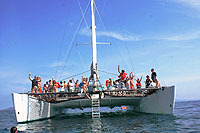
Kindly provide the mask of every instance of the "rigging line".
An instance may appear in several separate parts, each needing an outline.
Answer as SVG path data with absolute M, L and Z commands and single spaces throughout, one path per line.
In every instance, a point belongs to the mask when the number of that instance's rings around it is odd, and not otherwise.
M 122 60 L 127 66 L 129 70 L 131 71 L 129 64 L 126 62 L 126 60 L 123 58 L 123 56 L 122 56 L 121 51 L 119 50 L 119 47 L 116 45 L 116 47 L 119 52 L 119 54 Z M 108 32 L 107 28 L 105 26 L 98 10 L 95 3 L 94 4 L 97 11 L 97 13 L 100 19 L 100 20 L 106 32 Z M 113 42 L 115 41 L 112 38 Z M 108 38 L 110 40 L 109 37 Z M 117 43 L 116 43 L 117 44 Z
M 102 11 L 101 11 L 100 15 L 102 15 L 105 8 L 105 7 L 107 0 L 104 0 Z M 98 28 L 99 25 L 99 20 L 97 26 Z M 95 1 L 93 2 L 95 3 Z M 95 5 L 96 5 L 97 4 L 95 4 Z
M 84 68 L 85 70 L 86 68 L 86 66 L 83 60 L 83 57 L 82 59 L 78 46 L 77 48 L 77 52 L 80 58 L 82 64 Z
M 61 80 L 59 81 L 61 81 L 75 77 L 81 75 L 90 71 L 91 70 L 87 70 L 87 71 L 82 72 L 68 77 Z
M 77 0 L 79 7 L 83 16 L 85 24 L 86 24 L 87 29 L 89 29 L 89 27 L 86 20 L 84 15 L 83 12 L 82 8 L 81 7 L 80 2 L 81 1 Z
M 131 61 L 133 61 L 130 54 L 127 44 L 124 34 L 121 24 L 119 19 L 118 19 L 120 27 L 121 32 L 123 37 L 124 43 L 126 47 L 128 54 L 131 64 L 132 69 L 134 73 L 135 74 L 136 74 L 133 64 L 133 62 Z
M 100 70 L 98 70 L 98 71 L 109 74 L 117 76 L 119 75 L 112 73 Z
M 64 32 L 61 43 L 61 47 L 60 47 L 58 61 L 56 67 L 56 71 L 54 77 L 56 78 L 58 70 L 58 68 L 60 61 L 62 50 L 63 45 L 64 43 L 64 39 L 66 34 L 67 24 L 67 18 L 65 24 Z M 69 13 L 71 9 L 71 5 L 70 7 L 72 1 L 70 1 L 69 8 Z
M 62 70 L 60 74 L 59 79 L 61 78 L 62 74 L 63 70 L 64 71 L 67 61 L 67 56 L 69 55 L 70 49 L 72 46 L 75 46 L 73 45 L 72 45 L 76 37 L 82 23 L 83 19 L 83 16 L 76 30 L 70 43 L 70 46 L 68 47 L 66 57 L 65 55 L 64 60 L 66 60 L 66 62 L 65 62 Z M 85 14 L 86 13 L 90 3 L 90 0 L 89 2 L 86 9 L 85 8 L 84 16 Z

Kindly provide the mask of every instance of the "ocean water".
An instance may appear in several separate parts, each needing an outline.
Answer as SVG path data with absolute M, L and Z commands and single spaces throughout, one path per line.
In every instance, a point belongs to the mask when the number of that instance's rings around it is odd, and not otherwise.
M 0 110 L 0 133 L 9 132 L 10 127 L 15 126 L 22 132 L 81 132 L 200 132 L 200 101 L 185 101 L 183 102 L 176 102 L 174 111 L 174 115 L 159 115 L 151 114 L 137 113 L 133 111 L 128 111 L 122 110 L 118 108 L 111 109 L 106 112 L 101 113 L 101 119 L 92 119 L 90 112 L 78 113 L 73 113 L 73 111 L 69 112 L 57 117 L 50 119 L 40 121 L 36 121 L 22 124 L 17 124 L 14 113 L 13 109 L 7 110 Z

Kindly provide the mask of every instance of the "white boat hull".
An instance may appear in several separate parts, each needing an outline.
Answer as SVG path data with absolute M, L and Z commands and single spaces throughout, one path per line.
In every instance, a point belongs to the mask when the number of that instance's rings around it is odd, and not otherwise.
M 57 103 L 51 103 L 40 100 L 37 99 L 27 94 L 20 94 L 14 93 L 12 94 L 13 98 L 13 101 L 17 122 L 25 122 L 43 119 L 49 118 L 57 115 L 61 113 L 63 108 L 86 108 L 91 107 L 91 100 L 89 99 L 80 99 L 68 101 L 65 101 Z M 172 87 L 166 87 L 148 96 L 144 97 L 104 97 L 106 98 L 100 100 L 100 106 L 103 107 L 111 107 L 123 106 L 125 105 L 133 107 L 134 110 L 140 112 L 148 113 L 165 114 L 171 114 L 173 113 L 174 103 L 175 86 L 170 86 Z

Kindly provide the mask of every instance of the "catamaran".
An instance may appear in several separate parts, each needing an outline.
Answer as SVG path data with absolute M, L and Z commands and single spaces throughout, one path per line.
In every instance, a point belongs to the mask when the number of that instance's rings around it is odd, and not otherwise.
M 45 93 L 12 93 L 13 102 L 16 118 L 18 123 L 50 118 L 56 116 L 62 113 L 63 109 L 71 108 L 73 109 L 77 108 L 81 109 L 86 108 L 91 108 L 92 118 L 100 118 L 100 107 L 109 107 L 111 108 L 116 107 L 127 106 L 133 110 L 139 112 L 147 113 L 166 114 L 173 114 L 175 91 L 175 86 L 164 86 L 157 88 L 151 88 L 129 89 L 126 88 L 114 90 L 98 89 L 102 87 L 99 81 L 97 65 L 96 31 L 94 9 L 94 0 L 90 0 L 91 10 L 91 20 L 92 24 L 91 28 L 92 32 L 92 62 L 90 70 L 91 71 L 90 80 L 92 83 L 90 86 L 91 90 L 86 92 L 83 96 L 81 92 L 63 92 L 53 93 L 49 92 Z M 50 100 L 45 100 L 44 95 L 46 98 L 54 96 L 56 99 L 52 101 Z

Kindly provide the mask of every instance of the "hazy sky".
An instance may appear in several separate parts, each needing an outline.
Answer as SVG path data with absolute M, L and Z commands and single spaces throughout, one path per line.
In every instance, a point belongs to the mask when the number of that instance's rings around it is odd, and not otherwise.
M 98 63 L 99 69 L 117 74 L 117 66 L 119 65 L 129 74 L 132 70 L 138 78 L 141 74 L 145 75 L 150 74 L 150 69 L 154 68 L 158 75 L 158 78 L 162 85 L 176 85 L 176 99 L 200 99 L 200 89 L 198 83 L 200 80 L 200 0 L 96 0 L 97 9 L 96 13 L 97 38 L 97 42 L 105 42 L 112 43 L 112 45 L 98 45 Z M 62 79 L 81 72 L 89 70 L 92 58 L 92 50 L 90 45 L 75 46 L 75 44 L 79 44 L 91 42 L 90 31 L 91 22 L 90 17 L 90 8 L 87 9 L 85 19 L 80 23 L 82 15 L 87 7 L 89 0 L 0 0 L 0 101 L 0 109 L 6 108 L 12 106 L 11 92 L 25 92 L 30 91 L 31 83 L 27 77 L 30 72 L 34 75 L 41 76 L 43 82 L 49 79 L 53 76 L 58 80 Z M 117 79 L 117 76 L 109 75 L 99 72 L 102 84 L 108 78 L 112 76 Z M 59 56 L 60 56 L 60 62 L 56 73 Z M 83 75 L 89 77 L 90 72 Z M 101 20 L 97 13 L 101 14 Z M 80 76 L 74 78 L 80 79 Z

